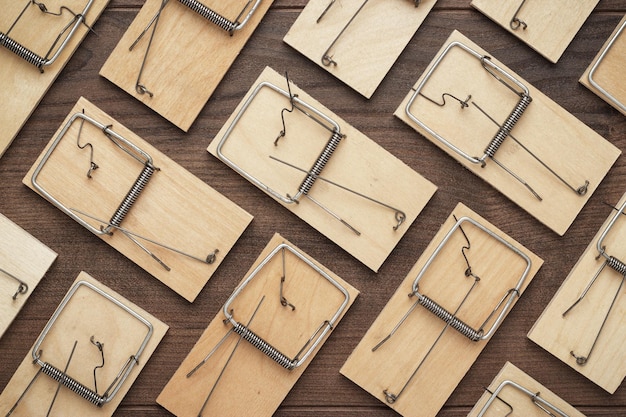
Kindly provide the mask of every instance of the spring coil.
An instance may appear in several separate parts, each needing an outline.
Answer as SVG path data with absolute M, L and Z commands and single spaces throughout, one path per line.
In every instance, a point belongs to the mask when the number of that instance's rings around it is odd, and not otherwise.
M 3 45 L 4 47 L 18 56 L 41 70 L 43 66 L 46 62 L 46 59 L 40 56 L 34 52 L 27 48 L 23 46 L 5 34 L 0 31 L 0 45 Z
M 309 192 L 316 180 L 322 171 L 344 136 L 338 132 L 334 131 L 326 146 L 318 157 L 313 166 L 299 187 L 299 192 L 305 195 Z
M 155 170 L 154 165 L 146 164 L 133 185 L 111 218 L 110 225 L 119 227 L 132 206 L 140 195 L 144 187 L 146 186 Z M 103 231 L 109 233 L 111 230 L 111 226 L 107 226 Z
M 54 366 L 46 362 L 46 363 L 41 364 L 41 371 L 53 379 L 96 406 L 101 407 L 106 402 L 106 397 L 101 396 L 96 392 L 87 387 Z
M 482 331 L 477 331 L 459 319 L 436 302 L 428 297 L 420 294 L 418 303 L 444 321 L 450 326 L 472 341 L 478 341 L 482 335 Z
M 180 0 L 178 1 L 203 17 L 227 32 L 232 33 L 237 25 L 237 23 L 233 22 L 222 16 L 213 10 L 196 0 Z
M 618 259 L 612 256 L 610 256 L 607 261 L 607 265 L 616 271 L 623 275 L 626 275 L 626 264 Z
M 494 137 L 486 148 L 484 154 L 492 158 L 501 145 L 512 130 L 532 100 L 531 96 L 524 94 L 522 94 L 518 103 L 504 122 Z
M 295 368 L 296 361 L 291 359 L 282 353 L 244 325 L 238 322 L 237 322 L 233 330 L 243 338 L 255 347 L 284 368 L 290 370 Z

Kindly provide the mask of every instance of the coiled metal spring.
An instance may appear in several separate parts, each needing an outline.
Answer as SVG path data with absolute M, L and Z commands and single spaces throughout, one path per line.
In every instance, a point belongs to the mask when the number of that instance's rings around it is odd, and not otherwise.
M 237 23 L 233 22 L 222 16 L 213 10 L 209 8 L 205 5 L 196 0 L 177 0 L 182 4 L 186 6 L 203 17 L 227 32 L 232 33 L 237 25 Z
M 290 370 L 294 369 L 297 361 L 291 359 L 282 353 L 244 325 L 238 322 L 237 322 L 233 330 L 243 338 L 255 347 L 284 368 Z
M 299 192 L 302 194 L 307 195 L 317 178 L 319 176 L 340 142 L 344 137 L 341 133 L 334 131 L 326 146 L 318 157 L 313 166 L 299 187 Z
M 444 321 L 452 328 L 456 330 L 466 337 L 473 341 L 479 341 L 483 332 L 475 330 L 448 311 L 436 302 L 425 295 L 419 295 L 419 304 Z
M 41 371 L 53 379 L 96 406 L 100 407 L 106 402 L 106 397 L 101 396 L 96 392 L 87 387 L 54 366 L 46 362 L 47 363 L 41 363 Z
M 612 256 L 611 256 L 606 261 L 607 265 L 619 273 L 623 275 L 626 275 L 626 263 L 623 262 L 616 258 Z
M 145 164 L 143 169 L 135 182 L 111 218 L 110 225 L 103 229 L 103 232 L 110 233 L 112 227 L 119 227 L 132 206 L 140 195 L 144 187 L 146 186 L 155 170 L 155 167 L 150 164 Z
M 521 94 L 519 102 L 517 104 L 510 114 L 501 126 L 496 134 L 484 151 L 484 154 L 492 158 L 506 138 L 510 133 L 532 100 L 530 96 L 526 94 Z
M 29 63 L 33 65 L 41 70 L 43 66 L 46 62 L 46 59 L 27 48 L 22 45 L 5 34 L 0 31 L 0 45 L 4 46 L 4 47 Z

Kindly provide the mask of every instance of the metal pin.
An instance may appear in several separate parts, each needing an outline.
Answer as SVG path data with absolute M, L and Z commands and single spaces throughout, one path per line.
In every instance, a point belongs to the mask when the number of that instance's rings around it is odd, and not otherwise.
M 24 281 L 20 279 L 13 274 L 9 272 L 2 268 L 0 268 L 0 273 L 1 273 L 18 282 L 18 287 L 15 293 L 13 294 L 12 299 L 15 300 L 17 299 L 18 295 L 25 294 L 27 293 L 29 288 L 27 283 Z
M 62 381 L 59 381 L 58 385 L 47 413 L 46 416 L 47 417 L 49 416 L 57 397 L 59 392 L 62 385 Z M 77 345 L 77 341 L 75 341 L 72 349 L 70 354 L 63 372 L 66 374 L 68 369 Z
M 622 276 L 620 283 L 618 287 L 607 311 L 596 334 L 588 353 L 585 355 L 577 355 L 573 350 L 569 353 L 575 358 L 578 365 L 585 365 L 588 361 L 599 339 L 617 299 L 620 294 L 626 280 L 626 263 L 613 256 L 607 254 L 604 244 L 604 240 L 617 220 L 623 214 L 626 207 L 626 202 L 619 209 L 613 208 L 618 211 L 609 222 L 607 226 L 598 239 L 596 247 L 599 253 L 598 258 L 603 257 L 604 261 L 580 295 L 574 302 L 562 315 L 564 317 L 576 307 L 585 297 L 605 267 L 608 266 Z
M 286 278 L 285 252 L 285 248 L 283 248 L 281 252 L 282 252 L 282 273 L 280 283 L 280 302 L 283 307 L 289 306 L 293 312 L 297 308 L 285 298 L 284 295 L 283 289 Z
M 198 414 L 198 417 L 202 417 L 202 414 L 208 403 L 214 391 L 222 377 L 226 369 L 232 358 L 240 343 L 244 339 L 244 334 L 240 334 L 240 336 L 237 341 L 220 372 L 210 391 L 205 400 Z M 264 300 L 265 296 L 262 297 L 247 323 L 246 327 L 248 328 L 256 315 L 260 307 Z M 233 329 L 226 334 L 226 335 L 210 353 L 204 361 L 193 369 L 190 375 L 198 368 L 205 363 L 208 358 L 217 347 L 225 340 L 224 338 L 228 336 Z M 187 376 L 190 377 L 189 373 Z
M 520 4 L 510 22 L 510 25 L 511 29 L 516 30 L 521 26 L 523 30 L 526 30 L 527 26 L 527 25 L 524 21 L 520 20 L 517 16 L 526 1 L 527 0 L 522 0 Z

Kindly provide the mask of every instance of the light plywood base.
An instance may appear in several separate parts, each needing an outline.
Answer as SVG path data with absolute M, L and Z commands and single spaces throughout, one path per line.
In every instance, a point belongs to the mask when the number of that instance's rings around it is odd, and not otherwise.
M 487 72 L 479 57 L 490 55 L 460 33 L 454 31 L 433 61 L 397 109 L 394 114 L 454 158 L 464 166 L 501 192 L 542 223 L 560 235 L 564 234 L 596 189 L 618 157 L 621 151 L 494 58 L 489 60 L 527 88 L 532 100 L 495 154 L 494 159 L 521 178 L 541 199 L 537 198 L 524 184 L 488 157 L 485 161 L 485 166 L 469 161 L 451 146 L 479 159 L 498 130 L 498 126 L 507 119 L 521 98 L 491 74 L 494 70 L 491 66 Z M 420 93 L 441 104 L 443 94 L 452 95 L 460 100 L 467 100 L 467 106 L 463 107 L 455 100 L 446 95 L 444 106 L 439 106 L 418 94 L 408 110 L 423 126 L 411 119 L 407 113 L 407 106 L 431 68 L 436 68 L 421 88 Z M 589 181 L 584 195 L 574 191 Z M 559 176 L 563 182 L 545 166 L 531 155 L 533 154 Z M 516 91 L 521 91 L 521 87 L 509 82 Z M 505 80 L 505 74 L 494 74 Z M 477 57 L 462 47 L 468 47 Z M 489 115 L 482 114 L 477 105 Z
M 392 336 L 374 352 L 374 347 L 386 337 L 415 303 L 415 297 L 409 297 L 414 281 L 438 246 L 456 222 L 464 216 L 471 218 L 502 238 L 530 258 L 530 267 L 519 292 L 523 292 L 542 264 L 542 260 L 463 205 L 459 203 L 409 273 L 343 366 L 340 372 L 375 397 L 405 417 L 434 417 L 489 341 L 471 341 L 456 330 L 446 327 L 446 323 L 420 305 L 416 307 Z M 527 261 L 493 237 L 470 223 L 463 223 L 462 229 L 456 229 L 429 266 L 419 282 L 419 292 L 453 313 L 461 303 L 456 317 L 477 330 L 506 293 L 516 285 L 528 266 Z M 481 279 L 463 303 L 463 300 L 475 279 L 464 274 L 468 267 L 463 256 L 463 251 L 471 263 L 471 271 Z M 385 392 L 400 394 L 395 402 L 387 403 Z M 470 241 L 468 246 L 464 233 Z M 418 371 L 412 375 L 422 361 Z M 401 392 L 407 380 L 406 388 Z
M 290 86 L 297 98 L 335 121 L 344 135 L 322 172 L 322 177 L 387 204 L 392 207 L 385 207 L 320 179 L 316 181 L 308 195 L 326 207 L 360 233 L 359 235 L 305 196 L 301 197 L 299 204 L 280 201 L 280 203 L 376 272 L 434 193 L 437 187 L 294 85 Z M 290 98 L 261 83 L 270 83 L 286 93 L 287 85 L 283 77 L 270 68 L 266 68 L 208 148 L 209 153 L 219 157 L 217 150 L 221 143 L 222 160 L 234 168 L 233 164 L 257 180 L 248 179 L 268 194 L 295 195 L 301 183 L 332 135 L 330 131 L 301 111 L 281 112 L 285 108 L 290 109 Z M 275 146 L 274 142 L 283 128 L 280 115 L 284 113 L 286 134 Z M 398 223 L 395 208 L 405 213 L 406 219 L 394 230 Z M 304 169 L 305 173 L 271 158 L 276 158 Z
M 305 56 L 367 98 L 371 97 L 376 89 L 435 4 L 437 0 L 424 0 L 416 7 L 414 2 L 405 0 L 382 1 L 374 0 L 368 2 L 360 9 L 364 1 L 338 1 L 328 8 L 330 0 L 310 0 L 283 40 Z M 326 55 L 331 56 L 336 65 L 321 59 Z
M 16 294 L 20 284 L 14 279 L 0 271 L 0 338 L 15 318 L 49 268 L 56 259 L 57 254 L 6 217 L 0 214 L 0 268 L 15 277 L 27 284 L 28 288 L 25 293 Z M 11 298 L 16 295 L 15 299 Z
M 41 360 L 49 363 L 62 371 L 67 367 L 66 374 L 94 391 L 94 368 L 102 363 L 102 356 L 97 347 L 90 342 L 91 337 L 103 344 L 104 366 L 96 370 L 98 394 L 103 395 L 130 357 L 138 352 L 139 347 L 146 337 L 149 331 L 145 324 L 88 286 L 80 284 L 67 303 L 41 343 Z M 78 415 L 88 417 L 111 417 L 168 330 L 168 326 L 112 290 L 103 285 L 86 273 L 81 271 L 74 284 L 84 281 L 114 298 L 146 320 L 153 326 L 152 333 L 127 378 L 110 401 L 100 408 L 62 386 L 54 400 L 59 383 L 41 372 L 10 416 L 19 417 L 44 416 L 52 405 L 51 415 Z M 30 350 L 0 396 L 0 414 L 7 415 L 41 367 L 34 363 Z M 73 355 L 71 349 L 77 341 Z
M 233 333 L 216 350 L 206 363 L 190 376 L 186 376 L 219 342 L 232 326 L 223 322 L 224 314 L 218 313 L 158 397 L 156 401 L 177 417 L 197 417 L 206 400 L 202 415 L 237 416 L 247 415 L 262 416 L 271 416 L 308 366 L 322 345 L 318 346 L 303 364 L 290 371 L 282 367 L 249 343 Z M 285 257 L 285 278 L 282 294 L 296 309 L 281 305 L 280 281 L 283 274 L 282 259 L 278 251 L 240 293 L 230 307 L 234 309 L 233 316 L 277 349 L 293 358 L 319 326 L 334 315 L 346 297 L 316 271 L 288 251 Z M 246 276 L 250 276 L 265 258 L 282 243 L 287 244 L 307 258 L 309 257 L 279 235 L 274 235 Z M 357 290 L 313 260 L 309 260 L 330 276 L 349 293 L 349 299 L 344 310 L 336 319 L 340 320 L 359 294 Z M 212 396 L 206 401 L 211 390 Z
M 46 67 L 42 74 L 37 68 L 0 45 L 0 78 L 3 84 L 0 93 L 0 157 L 11 143 L 89 31 L 86 25 L 80 25 L 62 53 L 52 65 Z M 44 14 L 35 5 L 31 5 L 10 33 L 10 37 L 41 56 L 45 55 L 61 31 L 73 18 L 67 11 L 60 17 Z M 6 33 L 29 0 L 3 2 L 0 17 L 0 32 Z M 62 5 L 66 7 L 79 14 L 85 7 L 87 0 L 63 0 L 61 1 L 47 1 L 46 5 L 51 12 L 57 12 Z M 87 24 L 93 25 L 110 0 L 95 0 L 85 16 Z
M 162 0 L 147 0 L 143 7 L 101 69 L 100 74 L 186 132 L 190 127 L 252 34 L 274 0 L 262 0 L 255 12 L 245 26 L 231 35 L 176 0 L 169 1 L 161 13 L 140 81 L 153 95 L 137 93 L 136 85 L 151 33 L 152 27 L 131 51 L 129 48 L 148 25 L 161 6 Z M 225 2 L 221 0 L 202 0 L 203 4 L 230 20 L 234 21 L 248 1 L 241 0 Z
M 528 45 L 551 62 L 556 63 L 600 0 L 578 0 L 574 2 L 567 0 L 555 0 L 547 2 L 538 0 L 516 0 L 510 1 L 488 0 L 472 0 L 471 5 L 498 24 L 504 29 Z M 516 30 L 511 27 L 511 20 L 516 17 L 527 25 L 525 30 L 521 24 Z M 518 25 L 514 22 L 513 27 Z
M 610 393 L 614 393 L 626 375 L 626 305 L 622 288 L 594 348 L 586 364 L 580 366 L 570 352 L 574 351 L 578 355 L 587 355 L 592 345 L 621 281 L 621 275 L 607 266 L 585 296 L 564 318 L 563 313 L 578 299 L 604 262 L 603 256 L 598 259 L 597 241 L 614 215 L 612 211 L 607 219 L 578 261 L 528 334 L 529 338 L 581 374 Z M 618 219 L 602 243 L 608 254 L 619 259 L 624 259 L 626 255 L 626 247 L 623 243 L 626 232 L 626 219 Z M 626 200 L 626 195 L 618 203 L 619 208 Z
M 580 78 L 579 82 L 584 85 L 604 100 L 623 114 L 626 115 L 626 83 L 623 72 L 623 64 L 626 59 L 626 16 L 624 16 L 611 35 L 592 62 Z M 590 79 L 592 67 L 597 66 Z M 593 85 L 592 80 L 597 84 Z
M 84 110 L 85 114 L 113 130 L 150 155 L 157 169 L 120 225 L 127 230 L 203 259 L 218 249 L 215 262 L 208 264 L 155 245 L 143 239 L 137 239 L 166 264 L 171 270 L 166 269 L 119 230 L 110 235 L 102 234 L 98 236 L 189 301 L 193 301 L 251 221 L 252 216 L 163 154 L 144 140 L 117 122 L 85 99 L 81 98 L 71 111 L 66 120 L 23 180 L 24 184 L 36 191 L 31 179 L 36 168 L 71 116 Z M 81 123 L 75 120 L 39 172 L 37 181 L 48 193 L 84 221 L 99 230 L 102 223 L 91 219 L 87 215 L 108 222 L 142 170 L 143 164 L 121 150 L 95 125 L 85 122 L 82 127 L 79 145 L 84 146 L 89 142 L 93 147 L 93 160 L 100 167 L 91 173 L 92 178 L 88 178 L 87 173 L 90 166 L 90 147 L 80 148 L 77 144 Z
M 470 412 L 467 417 L 477 417 L 485 407 L 489 399 L 499 386 L 507 381 L 517 384 L 529 391 L 559 410 L 569 417 L 586 417 L 569 404 L 511 363 L 507 362 L 488 387 L 489 392 L 485 392 Z M 533 403 L 533 398 L 519 389 L 510 385 L 504 385 L 498 394 L 498 398 L 494 399 L 490 405 L 484 411 L 483 417 L 505 416 L 513 409 L 513 415 L 528 417 L 546 417 L 546 412 Z M 555 409 L 548 409 L 556 417 L 562 414 L 555 414 Z

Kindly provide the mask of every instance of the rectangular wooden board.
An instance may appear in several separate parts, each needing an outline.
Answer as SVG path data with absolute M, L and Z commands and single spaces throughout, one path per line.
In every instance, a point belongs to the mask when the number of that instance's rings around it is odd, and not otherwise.
M 147 0 L 143 7 L 101 69 L 100 74 L 186 132 L 190 127 L 252 34 L 274 0 L 263 0 L 244 27 L 231 35 L 179 2 L 172 0 L 162 10 L 140 81 L 153 95 L 139 93 L 135 87 L 152 29 L 129 51 L 131 46 L 148 25 L 161 6 L 162 0 Z M 248 0 L 202 0 L 203 4 L 230 20 L 234 21 Z
M 82 97 L 74 107 L 63 124 L 23 180 L 24 184 L 36 191 L 32 181 L 34 171 L 71 116 L 84 110 L 86 115 L 105 125 L 112 125 L 111 129 L 150 155 L 157 169 L 120 226 L 133 232 L 203 259 L 215 250 L 219 250 L 215 262 L 208 264 L 141 240 L 143 244 L 172 269 L 167 270 L 121 232 L 117 231 L 110 235 L 97 235 L 102 239 L 190 302 L 194 300 L 251 221 L 252 216 Z M 143 168 L 143 164 L 121 150 L 93 124 L 84 123 L 80 139 L 81 149 L 76 143 L 81 124 L 77 120 L 71 126 L 40 171 L 38 182 L 45 190 L 71 210 L 80 210 L 107 223 Z M 86 143 L 92 144 L 94 162 L 100 167 L 87 178 L 87 172 L 90 166 L 90 150 Z M 75 211 L 82 219 L 97 229 L 101 223 Z
M 377 271 L 412 223 L 436 191 L 436 186 L 297 87 L 291 84 L 291 91 L 301 100 L 335 121 L 346 136 L 339 144 L 323 170 L 322 177 L 376 199 L 404 212 L 406 218 L 396 231 L 397 222 L 394 209 L 380 205 L 321 180 L 316 181 L 309 194 L 359 231 L 360 236 L 304 196 L 299 204 L 277 201 L 337 244 L 371 269 Z M 266 68 L 210 145 L 207 151 L 219 158 L 217 151 L 220 142 L 226 138 L 221 149 L 223 156 L 265 185 L 256 185 L 269 194 L 268 188 L 283 195 L 295 195 L 306 174 L 271 158 L 277 158 L 295 165 L 307 172 L 324 149 L 331 132 L 299 110 L 283 114 L 282 109 L 291 107 L 289 98 L 262 84 L 268 82 L 286 92 L 287 85 L 283 77 L 270 68 Z M 280 117 L 284 114 L 286 134 L 275 147 L 274 142 L 283 127 Z M 252 96 L 249 105 L 238 119 L 238 114 Z
M 471 5 L 498 24 L 504 29 L 528 45 L 552 63 L 557 62 L 600 0 L 554 0 L 550 1 L 526 0 L 505 1 L 493 0 L 472 0 Z M 521 23 L 515 30 L 517 23 L 510 23 L 514 17 L 526 23 L 526 30 Z
M 286 370 L 244 339 L 240 344 L 238 334 L 231 334 L 202 367 L 188 377 L 188 373 L 197 366 L 233 326 L 223 324 L 224 315 L 221 311 L 215 317 L 157 398 L 157 402 L 178 417 L 197 417 L 215 383 L 215 388 L 203 411 L 202 415 L 239 416 L 245 415 L 271 416 L 311 362 L 328 336 L 315 349 L 305 362 L 292 370 Z M 293 358 L 320 325 L 333 316 L 345 299 L 344 295 L 325 278 L 292 253 L 286 250 L 284 275 L 279 249 L 239 293 L 231 306 L 234 310 L 233 316 L 281 352 Z M 325 272 L 347 291 L 349 295 L 345 308 L 336 319 L 341 320 L 358 295 L 358 291 L 276 233 L 247 274 L 242 283 L 252 274 L 262 261 L 282 244 L 287 244 Z M 283 295 L 296 309 L 282 305 L 280 298 L 280 276 L 285 276 Z
M 2 214 L 0 214 L 0 269 L 6 272 L 0 271 L 0 338 L 4 334 L 56 258 L 57 254 L 49 248 Z M 10 274 L 25 283 L 28 287 L 24 293 L 17 293 L 20 283 L 6 274 Z
M 399 287 L 340 370 L 342 374 L 403 416 L 434 417 L 474 362 L 488 341 L 472 341 L 450 327 L 441 335 L 446 323 L 421 306 L 417 306 L 393 335 L 376 351 L 371 350 L 387 336 L 415 302 L 415 297 L 409 297 L 415 279 L 457 220 L 464 216 L 471 218 L 502 238 L 530 258 L 531 263 L 525 280 L 520 288 L 521 294 L 543 263 L 541 259 L 502 232 L 465 206 L 459 203 Z M 430 265 L 419 283 L 419 291 L 449 311 L 454 311 L 462 304 L 455 316 L 477 330 L 507 291 L 515 287 L 528 265 L 524 259 L 489 234 L 470 223 L 464 222 L 461 229 L 456 229 Z M 461 303 L 475 279 L 464 274 L 468 267 L 463 256 L 463 246 L 470 246 L 465 252 L 471 263 L 471 271 L 481 279 L 466 300 Z M 408 380 L 405 390 L 394 403 L 387 403 L 384 390 L 397 395 Z M 421 360 L 425 359 L 416 374 L 411 378 Z M 463 232 L 470 241 L 467 245 Z
M 329 7 L 329 0 L 311 0 L 307 4 L 283 40 L 293 48 L 367 98 L 371 97 L 375 91 L 435 4 L 437 0 L 423 0 L 417 7 L 414 1 L 404 0 L 382 1 L 378 0 L 366 1 L 338 2 Z M 328 60 L 323 60 L 323 56 L 330 56 L 335 65 Z
M 496 153 L 495 158 L 529 185 L 543 200 L 538 199 L 524 184 L 488 158 L 484 167 L 467 159 L 437 138 L 435 133 L 446 139 L 450 144 L 472 156 L 481 157 L 501 124 L 508 118 L 520 98 L 483 67 L 481 60 L 463 48 L 464 45 L 481 56 L 490 55 L 460 33 L 454 30 L 439 53 L 397 109 L 394 114 L 470 170 L 502 193 L 542 223 L 560 235 L 565 233 L 621 153 L 619 149 L 606 140 L 494 58 L 489 59 L 526 87 L 532 100 Z M 421 89 L 422 94 L 440 103 L 444 93 L 469 102 L 465 108 L 447 95 L 445 106 L 436 105 L 419 94 L 412 103 L 409 112 L 429 128 L 430 132 L 410 118 L 406 112 L 407 105 L 432 67 L 436 68 Z M 567 185 L 531 155 L 533 154 L 565 181 Z M 585 194 L 579 194 L 575 190 L 589 182 Z M 482 113 L 475 105 L 480 106 L 489 116 Z
M 167 325 L 82 271 L 73 284 L 78 286 L 41 343 L 41 360 L 49 363 L 62 371 L 67 368 L 66 374 L 94 391 L 96 382 L 98 395 L 103 395 L 130 357 L 136 353 L 149 331 L 145 324 L 94 290 L 91 285 L 114 298 L 149 322 L 153 329 L 143 351 L 126 379 L 112 399 L 99 408 L 65 387 L 61 387 L 54 400 L 59 383 L 41 372 L 10 416 L 44 416 L 52 405 L 51 415 L 78 415 L 88 417 L 111 417 L 168 330 Z M 34 363 L 31 348 L 0 396 L 0 413 L 6 416 L 41 367 Z M 105 361 L 104 366 L 96 371 L 97 379 L 94 383 L 94 367 L 102 364 L 102 356 L 97 347 L 89 341 L 92 336 L 96 342 L 102 343 Z M 77 342 L 73 353 L 74 342 Z
M 0 46 L 0 78 L 3 84 L 0 93 L 0 158 L 12 142 L 55 80 L 89 31 L 86 25 L 80 25 L 57 60 L 41 73 L 37 68 L 4 47 Z M 73 18 L 67 11 L 60 17 L 44 14 L 35 5 L 31 5 L 9 34 L 11 38 L 41 56 L 45 56 L 50 47 L 60 32 Z M 29 0 L 3 2 L 0 18 L 0 32 L 6 33 Z M 60 6 L 66 6 L 77 14 L 83 10 L 88 0 L 54 0 L 45 2 L 49 11 L 58 13 Z M 87 24 L 93 25 L 110 0 L 94 0 L 85 16 Z
M 616 212 L 611 212 L 607 219 L 529 332 L 528 337 L 536 343 L 609 393 L 614 393 L 626 375 L 626 305 L 624 298 L 624 288 L 621 289 L 612 311 L 608 317 L 591 355 L 585 365 L 579 365 L 571 353 L 573 351 L 581 357 L 588 354 L 621 281 L 620 274 L 608 267 L 603 270 L 585 297 L 563 317 L 563 314 L 580 296 L 604 262 L 603 256 L 598 259 L 597 241 Z M 603 242 L 608 254 L 624 260 L 626 254 L 626 246 L 623 242 L 626 235 L 626 218 L 617 220 Z M 626 199 L 626 193 L 618 204 L 618 208 Z
M 535 394 L 570 417 L 585 417 L 584 415 L 558 396 L 511 363 L 507 362 L 496 376 L 488 388 L 489 392 L 485 392 L 470 412 L 467 417 L 477 417 L 491 396 L 490 392 L 493 393 L 504 381 L 510 381 L 519 385 Z M 508 403 L 513 409 L 513 415 L 517 415 L 527 417 L 546 417 L 546 412 L 534 404 L 532 397 L 514 387 L 507 385 L 501 390 L 498 396 L 485 411 L 484 417 L 489 417 L 502 416 L 511 411 L 504 402 Z
M 623 114 L 626 115 L 626 83 L 623 72 L 623 63 L 626 59 L 626 14 L 615 29 L 579 80 L 579 82 L 585 86 Z M 597 65 L 597 66 L 590 79 L 590 75 L 592 68 Z

